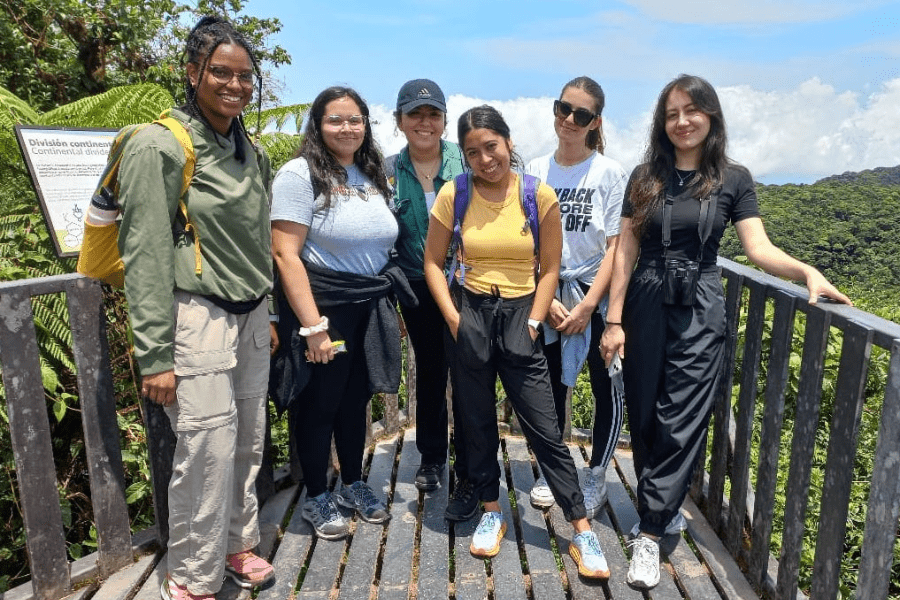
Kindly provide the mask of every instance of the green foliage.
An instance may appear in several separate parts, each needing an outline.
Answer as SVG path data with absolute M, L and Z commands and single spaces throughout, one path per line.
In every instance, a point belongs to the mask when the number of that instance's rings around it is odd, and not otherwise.
M 768 235 L 774 244 L 800 260 L 816 266 L 823 274 L 842 289 L 850 290 L 852 299 L 874 298 L 881 307 L 900 306 L 900 239 L 895 232 L 900 231 L 900 185 L 879 183 L 874 177 L 861 176 L 826 180 L 810 185 L 758 186 L 757 191 L 761 212 Z M 722 242 L 720 255 L 745 262 L 742 249 L 733 228 L 729 228 Z
M 241 14 L 245 0 L 201 0 L 192 6 L 171 0 L 20 0 L 0 3 L 0 84 L 41 111 L 99 94 L 115 87 L 148 82 L 157 82 L 174 97 L 180 97 L 183 90 L 182 52 L 188 32 L 201 15 L 216 14 L 227 16 L 252 44 L 262 68 L 268 70 L 292 62 L 289 54 L 280 46 L 270 44 L 269 39 L 281 30 L 281 22 L 276 18 L 259 18 Z M 269 84 L 264 102 L 278 104 L 278 84 Z

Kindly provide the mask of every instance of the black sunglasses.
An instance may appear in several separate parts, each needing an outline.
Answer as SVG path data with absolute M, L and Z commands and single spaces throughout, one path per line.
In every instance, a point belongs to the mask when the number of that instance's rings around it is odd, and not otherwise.
M 590 124 L 593 119 L 598 115 L 583 108 L 574 109 L 570 103 L 556 99 L 554 102 L 554 115 L 562 119 L 566 119 L 571 114 L 573 114 L 573 119 L 576 125 L 580 127 L 584 127 Z

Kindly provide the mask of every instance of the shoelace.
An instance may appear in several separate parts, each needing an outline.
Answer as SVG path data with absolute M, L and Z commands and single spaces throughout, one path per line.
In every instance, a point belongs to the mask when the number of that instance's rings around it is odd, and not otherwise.
M 584 541 L 582 542 L 586 549 L 590 551 L 590 554 L 598 556 L 603 556 L 602 550 L 599 545 L 597 538 L 593 535 L 586 535 L 579 538 Z
M 332 510 L 331 502 L 329 496 L 323 496 L 322 498 L 316 501 L 316 507 L 321 517 L 327 522 L 334 520 L 337 512 Z
M 486 513 L 486 518 L 483 518 L 476 529 L 476 535 L 485 535 L 493 532 L 495 525 L 500 519 L 495 513 Z
M 642 536 L 640 536 L 627 543 L 632 548 L 633 556 L 632 560 L 637 562 L 641 568 L 653 568 L 657 566 L 653 558 L 651 548 L 654 542 Z
M 366 508 L 378 503 L 378 501 L 375 497 L 372 490 L 366 484 L 361 484 L 353 488 L 354 497 L 358 505 L 362 506 Z
M 462 481 L 458 481 L 451 498 L 456 500 L 467 501 L 474 491 L 472 484 L 467 479 Z

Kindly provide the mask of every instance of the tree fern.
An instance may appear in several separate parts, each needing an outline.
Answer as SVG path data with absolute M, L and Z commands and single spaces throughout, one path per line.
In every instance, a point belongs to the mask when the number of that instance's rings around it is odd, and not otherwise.
M 85 127 L 104 127 L 118 129 L 126 125 L 151 121 L 157 118 L 161 112 L 172 107 L 175 101 L 167 90 L 158 85 L 150 83 L 118 87 L 99 95 L 88 97 L 60 107 L 41 115 L 39 123 L 47 125 L 61 125 Z

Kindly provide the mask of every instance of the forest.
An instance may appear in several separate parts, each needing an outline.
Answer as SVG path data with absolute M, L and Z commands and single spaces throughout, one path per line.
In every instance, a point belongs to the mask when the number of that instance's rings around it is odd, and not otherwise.
M 18 3 L 0 3 L 0 281 L 74 272 L 74 260 L 57 258 L 15 139 L 15 124 L 82 127 L 113 127 L 151 120 L 181 97 L 174 40 L 184 38 L 185 7 L 166 0 L 108 2 L 71 0 L 24 0 Z M 837 174 L 810 185 L 759 185 L 757 190 L 765 227 L 774 243 L 797 258 L 815 265 L 862 309 L 900 323 L 900 166 L 886 166 L 863 172 Z M 81 427 L 64 298 L 48 297 L 34 300 L 44 387 L 56 447 L 60 500 L 64 508 L 71 559 L 92 552 L 96 544 L 85 494 L 87 488 L 80 438 Z M 112 356 L 133 529 L 147 528 L 152 515 L 146 447 L 130 350 L 126 307 L 122 292 L 109 291 L 106 298 Z M 0 383 L 0 594 L 28 578 L 21 516 L 15 497 L 15 469 L 7 427 L 6 399 Z M 306 105 L 279 107 L 277 84 L 265 94 L 259 133 L 276 169 L 292 155 L 299 138 L 276 133 L 286 120 L 300 118 Z M 195 14 L 212 11 L 233 15 L 244 29 L 255 32 L 264 71 L 291 61 L 284 50 L 267 42 L 280 27 L 277 19 L 240 19 L 241 1 L 210 0 L 198 3 Z M 593 401 L 580 384 L 572 403 L 576 427 L 589 426 Z M 746 263 L 732 227 L 723 241 L 721 255 Z M 277 445 L 284 447 L 283 426 L 274 432 Z

